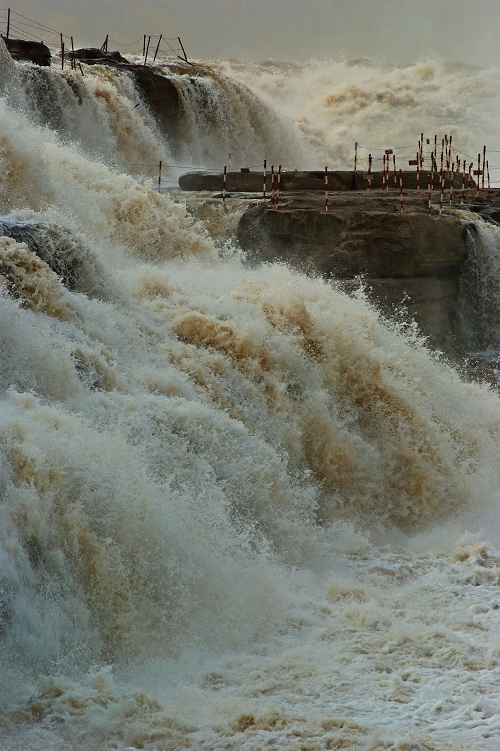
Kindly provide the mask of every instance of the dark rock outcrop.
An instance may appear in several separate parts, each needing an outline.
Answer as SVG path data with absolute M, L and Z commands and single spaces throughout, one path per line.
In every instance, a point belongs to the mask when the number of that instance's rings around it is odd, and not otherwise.
M 51 65 L 51 55 L 50 50 L 43 42 L 30 41 L 8 38 L 1 36 L 9 52 L 13 59 L 18 60 L 30 61 L 38 65 L 47 67 Z
M 475 225 L 451 213 L 427 215 L 426 194 L 414 192 L 405 196 L 405 212 L 400 214 L 397 194 L 378 191 L 371 193 L 340 193 L 331 197 L 330 209 L 327 213 L 320 197 L 298 195 L 285 199 L 279 210 L 266 203 L 253 204 L 241 217 L 238 229 L 238 242 L 246 250 L 249 263 L 282 261 L 304 271 L 340 280 L 344 289 L 349 292 L 362 285 L 367 295 L 377 303 L 382 310 L 393 315 L 397 309 L 415 320 L 431 345 L 453 356 L 463 350 L 464 338 L 461 332 L 463 313 L 459 286 L 460 270 L 468 255 L 468 242 Z
M 285 192 L 308 191 L 325 191 L 324 171 L 286 171 L 281 174 L 281 190 Z M 179 177 L 180 189 L 188 191 L 217 191 L 221 189 L 223 180 L 223 172 L 199 171 L 186 173 Z M 328 175 L 329 192 L 359 190 L 366 191 L 368 183 L 366 173 L 347 171 L 330 171 Z M 229 171 L 227 175 L 227 190 L 234 192 L 261 192 L 263 187 L 263 171 Z M 403 176 L 403 189 L 415 189 L 417 185 L 417 179 L 415 171 L 404 171 Z M 372 174 L 372 189 L 382 188 L 382 173 L 376 172 Z M 420 172 L 420 184 L 427 189 L 427 181 L 431 174 L 427 172 Z M 462 184 L 462 177 L 454 173 L 453 178 L 453 184 L 456 189 L 460 188 Z M 271 176 L 268 171 L 267 178 L 267 191 L 271 190 Z M 394 182 L 393 172 L 389 176 L 389 184 L 392 192 Z M 451 180 L 445 177 L 445 188 L 449 189 Z M 438 175 L 433 176 L 435 186 L 437 189 Z M 399 192 L 399 172 L 396 183 Z

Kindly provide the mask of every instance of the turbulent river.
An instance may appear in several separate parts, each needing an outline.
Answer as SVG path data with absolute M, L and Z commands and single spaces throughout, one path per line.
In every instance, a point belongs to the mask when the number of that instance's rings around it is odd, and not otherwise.
M 158 192 L 143 165 L 172 162 L 172 151 L 126 72 L 86 65 L 84 79 L 79 71 L 36 70 L 27 64 L 15 64 L 0 50 L 0 389 L 0 742 L 4 749 L 71 751 L 159 749 L 493 751 L 500 745 L 500 399 L 489 387 L 465 381 L 408 326 L 384 319 L 361 296 L 347 297 L 333 283 L 304 276 L 280 264 L 251 268 L 231 241 L 218 242 L 170 191 Z M 236 164 L 274 159 L 292 167 L 351 166 L 354 139 L 371 149 L 411 145 L 415 131 L 453 133 L 465 152 L 474 153 L 486 138 L 494 150 L 498 73 L 428 61 L 404 69 L 364 62 L 303 64 L 215 62 L 210 80 L 179 79 L 192 134 L 183 156 L 202 166 L 220 164 L 229 150 Z M 481 303 L 496 309 L 500 238 L 494 226 L 484 226 L 476 292 Z M 206 107 L 222 125 L 210 131 Z

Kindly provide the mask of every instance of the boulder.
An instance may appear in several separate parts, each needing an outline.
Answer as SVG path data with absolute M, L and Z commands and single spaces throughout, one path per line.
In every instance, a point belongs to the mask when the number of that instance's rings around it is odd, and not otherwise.
M 12 58 L 16 60 L 23 60 L 32 62 L 38 65 L 47 67 L 51 65 L 51 54 L 50 50 L 43 42 L 29 41 L 3 37 L 2 38 Z

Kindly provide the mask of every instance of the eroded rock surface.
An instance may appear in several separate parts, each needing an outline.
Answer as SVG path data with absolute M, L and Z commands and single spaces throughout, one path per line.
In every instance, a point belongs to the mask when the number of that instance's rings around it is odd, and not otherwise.
M 464 310 L 460 295 L 460 270 L 467 257 L 470 239 L 475 230 L 474 222 L 446 208 L 440 216 L 436 208 L 428 216 L 426 192 L 411 191 L 404 195 L 404 212 L 400 213 L 399 194 L 392 192 L 375 191 L 371 193 L 351 192 L 331 195 L 328 213 L 322 198 L 310 194 L 306 196 L 295 195 L 284 199 L 279 209 L 273 208 L 269 202 L 254 204 L 243 213 L 238 228 L 238 240 L 252 263 L 283 261 L 307 272 L 341 280 L 347 292 L 363 286 L 366 292 L 383 310 L 392 315 L 399 310 L 403 316 L 415 320 L 431 345 L 453 355 L 463 351 Z M 476 194 L 471 190 L 466 197 L 471 203 Z

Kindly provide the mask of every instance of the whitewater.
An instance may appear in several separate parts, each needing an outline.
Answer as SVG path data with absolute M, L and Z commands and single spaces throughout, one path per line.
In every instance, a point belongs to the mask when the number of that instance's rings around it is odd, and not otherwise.
M 374 149 L 406 144 L 417 133 L 451 132 L 470 154 L 485 140 L 495 150 L 498 72 L 428 61 L 404 68 L 363 61 L 304 64 L 212 62 L 210 78 L 177 76 L 186 111 L 187 145 L 176 155 L 126 72 L 97 65 L 78 71 L 41 70 L 14 61 L 0 49 L 0 389 L 0 742 L 3 749 L 66 751 L 161 749 L 492 751 L 500 745 L 500 399 L 492 387 L 465 379 L 402 318 L 386 319 L 359 294 L 347 297 L 334 282 L 306 276 L 283 265 L 249 266 L 228 233 L 218 233 L 228 222 L 221 206 L 194 214 L 177 191 L 158 191 L 148 165 L 191 159 L 198 167 L 219 165 L 231 149 L 236 164 L 260 164 L 265 157 L 292 167 L 351 166 L 353 140 Z M 478 219 L 476 286 L 469 280 L 468 293 L 490 310 L 498 310 L 500 231 Z

